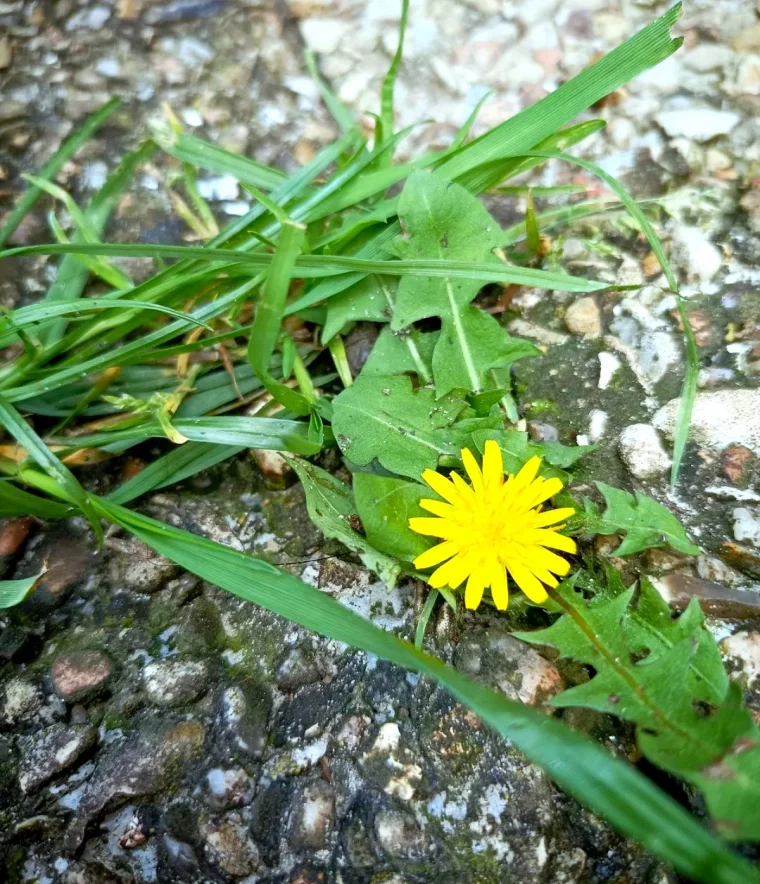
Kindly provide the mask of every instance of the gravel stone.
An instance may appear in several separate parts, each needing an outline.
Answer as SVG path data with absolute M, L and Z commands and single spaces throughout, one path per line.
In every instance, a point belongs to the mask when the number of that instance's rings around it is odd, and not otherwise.
M 257 869 L 259 861 L 258 849 L 242 824 L 236 820 L 227 820 L 216 824 L 208 824 L 203 830 L 206 855 L 213 864 L 232 877 L 241 878 L 251 874 Z
M 51 674 L 54 689 L 65 701 L 78 702 L 96 695 L 104 688 L 111 676 L 112 664 L 108 657 L 100 651 L 75 651 L 57 656 L 52 665 Z
M 321 778 L 306 785 L 294 795 L 291 821 L 289 843 L 296 850 L 323 850 L 328 846 L 335 819 L 335 792 L 332 786 Z
M 564 319 L 568 330 L 574 334 L 582 335 L 588 338 L 597 338 L 601 336 L 603 330 L 600 309 L 594 297 L 584 297 L 576 300 L 568 307 Z
M 621 432 L 618 443 L 618 452 L 632 475 L 639 479 L 651 479 L 658 478 L 671 467 L 671 459 L 663 445 L 657 430 L 651 424 L 635 424 L 627 427 Z
M 737 389 L 698 392 L 695 399 L 691 425 L 691 437 L 695 442 L 716 450 L 723 450 L 733 444 L 747 448 L 760 455 L 760 389 Z M 679 400 L 675 398 L 658 410 L 653 419 L 653 425 L 672 439 L 674 432 Z
M 22 790 L 27 793 L 36 791 L 54 776 L 71 767 L 88 750 L 95 744 L 97 737 L 97 730 L 89 725 L 72 727 L 61 724 L 55 724 L 35 735 L 20 738 L 19 747 L 21 758 L 19 784 Z
M 143 670 L 143 685 L 150 702 L 158 706 L 168 708 L 186 705 L 195 701 L 207 690 L 209 682 L 208 666 L 203 662 L 188 660 L 165 660 L 151 663 Z

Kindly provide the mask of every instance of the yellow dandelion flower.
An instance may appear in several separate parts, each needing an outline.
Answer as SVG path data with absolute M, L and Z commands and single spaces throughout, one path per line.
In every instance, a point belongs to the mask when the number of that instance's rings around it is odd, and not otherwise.
M 516 475 L 510 475 L 505 479 L 501 451 L 496 441 L 488 440 L 485 445 L 482 470 L 469 449 L 463 449 L 461 455 L 470 484 L 455 472 L 447 478 L 432 470 L 426 470 L 421 477 L 443 500 L 421 500 L 419 505 L 437 518 L 410 518 L 409 527 L 416 532 L 443 540 L 414 559 L 415 567 L 423 570 L 436 566 L 428 581 L 432 588 L 449 587 L 456 590 L 466 579 L 465 602 L 468 609 L 476 609 L 489 586 L 497 609 L 506 610 L 508 602 L 508 574 L 531 601 L 540 605 L 547 597 L 546 586 L 558 586 L 557 575 L 566 576 L 571 568 L 569 562 L 551 550 L 576 553 L 576 543 L 572 538 L 559 534 L 563 522 L 574 513 L 573 508 L 542 510 L 542 505 L 563 488 L 560 478 L 542 478 L 537 475 L 541 464 L 540 457 L 533 456 Z

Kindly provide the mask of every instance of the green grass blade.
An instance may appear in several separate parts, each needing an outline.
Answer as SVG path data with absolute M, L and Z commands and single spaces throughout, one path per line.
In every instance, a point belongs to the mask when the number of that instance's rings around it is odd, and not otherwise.
M 150 333 L 110 351 L 79 363 L 75 363 L 42 378 L 5 391 L 4 395 L 9 401 L 16 402 L 29 398 L 46 394 L 88 373 L 98 373 L 111 366 L 125 364 L 132 357 L 138 354 L 141 358 L 154 347 L 189 331 L 196 324 L 189 321 L 190 315 L 197 321 L 205 321 L 222 314 L 247 295 L 260 284 L 261 279 L 257 277 L 235 288 L 215 301 L 197 309 L 183 319 Z
M 61 496 L 77 506 L 88 519 L 100 542 L 102 542 L 102 530 L 98 519 L 82 487 L 70 471 L 49 449 L 42 440 L 10 403 L 0 394 L 0 424 L 27 453 L 29 457 L 37 463 L 56 484 L 60 490 Z
M 677 3 L 661 17 L 595 63 L 542 99 L 468 144 L 442 164 L 438 169 L 446 178 L 455 179 L 478 166 L 508 154 L 524 153 L 611 92 L 671 55 L 683 41 L 671 37 L 671 29 L 681 13 L 681 3 Z
M 242 447 L 194 442 L 190 442 L 175 448 L 150 464 L 110 494 L 107 498 L 113 503 L 123 505 L 151 491 L 181 482 L 234 456 L 246 449 Z
M 638 840 L 685 875 L 710 884 L 748 884 L 760 881 L 757 871 L 720 844 L 678 804 L 630 765 L 613 757 L 593 741 L 540 712 L 475 683 L 446 664 L 358 616 L 327 595 L 261 561 L 237 551 L 126 510 L 103 499 L 92 498 L 98 513 L 127 529 L 152 548 L 209 582 L 319 633 L 428 676 L 437 681 L 534 762 L 542 766 L 551 778 L 626 836 Z
M 39 574 L 34 576 L 26 578 L 13 580 L 0 580 L 0 609 L 6 609 L 14 606 L 22 602 L 33 589 L 43 574 Z
M 23 516 L 32 516 L 42 519 L 53 519 L 64 518 L 71 515 L 75 512 L 71 506 L 32 494 L 19 488 L 8 479 L 1 479 L 0 484 L 0 518 Z
M 659 238 L 653 226 L 639 205 L 622 185 L 611 175 L 596 165 L 586 160 L 556 151 L 531 151 L 530 155 L 552 159 L 556 159 L 580 166 L 599 178 L 616 193 L 627 210 L 643 232 L 665 275 L 669 286 L 676 297 L 679 313 L 683 327 L 686 347 L 686 372 L 677 416 L 671 472 L 671 485 L 675 486 L 688 437 L 694 399 L 696 394 L 699 365 L 699 355 L 695 337 L 681 296 L 678 282 Z
M 213 331 L 212 327 L 205 322 L 195 319 L 180 311 L 161 305 L 127 299 L 89 298 L 83 301 L 50 303 L 45 301 L 20 308 L 0 318 L 0 347 L 7 346 L 13 342 L 13 329 L 35 324 L 51 317 L 73 314 L 87 313 L 94 310 L 139 308 L 137 309 L 157 312 L 171 316 L 179 320 L 188 320 L 194 325 Z M 2 330 L 8 327 L 8 331 Z
M 235 447 L 258 448 L 307 455 L 317 454 L 322 446 L 309 440 L 309 423 L 283 419 L 237 416 L 214 416 L 210 417 L 175 417 L 172 421 L 172 427 L 191 442 L 208 443 Z M 66 445 L 70 451 L 86 448 L 100 448 L 111 451 L 122 450 L 121 442 L 139 442 L 153 438 L 165 438 L 165 432 L 157 421 L 146 421 L 120 429 L 73 437 L 50 437 L 51 444 Z
M 478 280 L 485 282 L 498 282 L 575 292 L 591 292 L 606 287 L 604 283 L 566 274 L 508 265 L 428 259 L 371 261 L 362 258 L 336 255 L 302 255 L 292 269 L 292 278 L 315 278 L 344 274 L 354 271 L 365 274 L 376 273 L 394 276 L 415 276 Z M 270 254 L 241 253 L 225 249 L 202 249 L 185 246 L 128 244 L 104 244 L 100 246 L 49 244 L 51 245 L 21 247 L 0 252 L 0 259 L 25 254 L 99 254 L 133 257 L 186 257 L 190 255 L 201 260 L 213 261 L 223 259 L 233 263 L 263 267 L 271 265 L 273 258 Z M 299 299 L 298 310 L 315 302 Z
M 402 0 L 402 9 L 399 27 L 397 48 L 381 87 L 381 100 L 380 125 L 378 132 L 379 142 L 393 136 L 394 128 L 394 93 L 397 76 L 403 57 L 403 49 L 409 10 L 409 0 Z M 392 160 L 391 154 L 387 153 L 381 158 L 380 165 L 389 166 Z
M 93 197 L 85 210 L 86 218 L 97 235 L 101 236 L 120 196 L 129 185 L 137 168 L 148 160 L 156 150 L 155 145 L 147 141 L 136 150 L 127 154 L 109 176 L 103 186 Z M 55 280 L 44 297 L 47 302 L 74 300 L 82 295 L 90 272 L 80 265 L 73 257 L 64 257 L 59 267 Z M 41 339 L 48 348 L 58 342 L 65 332 L 66 322 L 63 318 L 49 324 L 41 335 Z
M 113 98 L 92 114 L 61 146 L 42 168 L 37 176 L 48 180 L 54 178 L 63 166 L 84 143 L 89 140 L 105 121 L 118 107 L 120 103 L 119 99 Z M 30 187 L 23 195 L 0 230 L 0 246 L 4 245 L 43 192 L 38 187 Z
M 355 126 L 354 116 L 348 108 L 339 101 L 322 77 L 318 69 L 315 56 L 312 51 L 306 50 L 305 55 L 305 61 L 309 74 L 316 84 L 318 88 L 323 102 L 344 133 L 351 131 Z
M 261 381 L 275 400 L 296 414 L 305 415 L 311 411 L 311 407 L 304 395 L 275 380 L 270 372 L 270 362 L 282 329 L 282 321 L 293 269 L 300 254 L 306 231 L 305 226 L 288 220 L 282 227 L 276 251 L 256 307 L 256 313 L 247 348 L 248 360 Z

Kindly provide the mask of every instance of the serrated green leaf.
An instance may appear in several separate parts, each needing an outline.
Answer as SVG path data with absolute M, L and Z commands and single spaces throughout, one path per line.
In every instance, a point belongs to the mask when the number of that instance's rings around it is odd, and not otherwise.
M 560 443 L 530 442 L 527 432 L 522 431 L 493 429 L 495 430 L 477 430 L 472 433 L 472 441 L 477 449 L 482 455 L 487 439 L 496 440 L 501 448 L 505 472 L 515 474 L 533 456 L 540 456 L 544 462 L 541 468 L 541 476 L 556 476 L 567 482 L 568 474 L 560 467 L 568 467 L 596 446 L 565 446 Z
M 557 695 L 549 702 L 558 707 L 582 706 L 630 720 L 637 726 L 637 744 L 650 761 L 702 788 L 716 823 L 728 838 L 760 838 L 760 735 L 748 710 L 741 705 L 741 692 L 728 684 L 715 640 L 704 625 L 704 617 L 696 600 L 692 600 L 684 613 L 673 621 L 668 608 L 650 584 L 644 580 L 636 604 L 632 588 L 614 595 L 603 594 L 588 603 L 575 591 L 571 580 L 557 588 L 558 599 L 566 613 L 545 630 L 516 634 L 521 639 L 558 648 L 560 654 L 594 667 L 594 677 Z
M 449 397 L 437 400 L 432 390 L 425 388 L 414 391 L 410 379 L 404 376 L 360 376 L 353 385 L 334 399 L 333 430 L 341 450 L 353 463 L 362 466 L 376 459 L 389 471 L 416 479 L 427 468 L 436 469 L 440 455 L 457 454 L 455 435 L 451 429 L 452 423 L 466 405 L 462 400 Z
M 416 373 L 420 380 L 426 382 L 431 378 L 433 351 L 439 335 L 437 331 L 424 333 L 412 328 L 395 333 L 388 327 L 384 327 L 381 332 L 361 372 L 362 377 L 393 374 Z
M 638 492 L 634 495 L 597 481 L 596 485 L 608 506 L 603 515 L 592 501 L 586 500 L 583 518 L 583 529 L 586 533 L 607 535 L 625 532 L 626 538 L 611 554 L 617 556 L 631 555 L 646 549 L 668 546 L 687 555 L 700 555 L 700 549 L 689 541 L 683 527 L 675 516 L 663 505 Z
M 455 389 L 479 391 L 485 388 L 487 371 L 496 366 L 508 364 L 529 355 L 536 355 L 540 352 L 533 344 L 512 339 L 493 317 L 469 305 L 482 286 L 477 279 L 431 278 L 424 279 L 405 278 L 400 281 L 392 321 L 392 330 L 398 331 L 421 319 L 437 316 L 441 318 L 442 328 L 433 356 L 433 372 L 438 396 L 443 396 Z M 421 170 L 410 174 L 399 201 L 399 218 L 405 235 L 395 241 L 396 252 L 403 258 L 444 258 L 497 266 L 500 262 L 493 251 L 504 243 L 504 236 L 499 226 L 476 197 L 460 186 L 432 173 Z
M 435 258 L 497 265 L 501 263 L 492 251 L 505 244 L 501 228 L 477 198 L 460 186 L 428 171 L 418 171 L 409 176 L 399 200 L 399 216 L 404 234 L 394 242 L 396 253 L 403 259 Z M 469 305 L 482 286 L 478 280 L 445 278 L 402 279 L 399 284 L 392 328 L 397 331 L 419 320 L 436 316 L 451 320 Z
M 438 397 L 443 396 L 457 389 L 470 391 L 472 382 L 469 370 L 474 370 L 477 381 L 477 390 L 487 388 L 487 374 L 492 368 L 507 366 L 524 357 L 544 355 L 532 342 L 510 336 L 493 317 L 477 308 L 465 306 L 456 318 L 446 316 L 433 355 L 432 368 Z M 462 338 L 466 339 L 469 350 L 469 365 L 465 364 L 460 350 Z
M 305 460 L 293 458 L 286 458 L 303 484 L 306 497 L 307 508 L 310 518 L 326 537 L 337 539 L 347 547 L 357 553 L 366 567 L 374 571 L 389 588 L 394 586 L 400 571 L 399 563 L 375 549 L 368 539 L 352 528 L 349 519 L 354 515 L 358 515 L 357 508 L 351 489 L 329 473 Z
M 372 275 L 363 279 L 327 302 L 327 316 L 321 336 L 322 342 L 326 343 L 350 322 L 357 321 L 366 321 L 387 322 L 391 318 L 395 301 L 395 294 L 398 284 L 397 280 L 387 277 Z
M 358 513 L 368 540 L 378 550 L 405 561 L 411 561 L 429 547 L 429 542 L 408 527 L 408 518 L 424 516 L 425 512 L 419 506 L 419 500 L 430 496 L 429 490 L 421 484 L 364 472 L 358 472 L 353 474 L 353 487 Z

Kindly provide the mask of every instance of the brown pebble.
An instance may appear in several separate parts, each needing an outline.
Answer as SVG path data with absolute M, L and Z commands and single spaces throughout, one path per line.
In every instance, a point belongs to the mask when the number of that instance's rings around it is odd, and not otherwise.
M 753 455 L 750 450 L 742 446 L 733 446 L 726 449 L 723 455 L 722 473 L 733 483 L 738 482 L 742 477 L 746 467 Z
M 15 554 L 26 538 L 33 524 L 33 519 L 30 517 L 20 517 L 5 521 L 0 530 L 0 556 L 11 556 Z
M 76 651 L 68 653 L 60 654 L 54 661 L 51 672 L 54 689 L 66 701 L 78 701 L 85 697 L 91 697 L 104 687 L 111 675 L 112 669 L 111 662 L 105 654 L 99 651 Z

